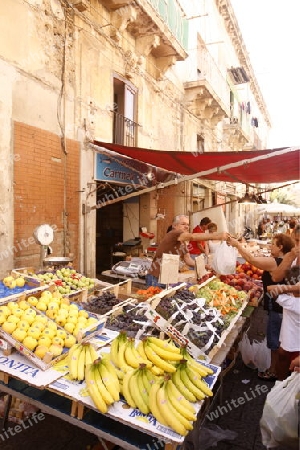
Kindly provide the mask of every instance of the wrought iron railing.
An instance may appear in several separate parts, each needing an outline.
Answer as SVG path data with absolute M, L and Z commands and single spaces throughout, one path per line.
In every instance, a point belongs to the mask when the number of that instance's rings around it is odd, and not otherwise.
M 137 132 L 138 124 L 130 119 L 121 114 L 117 112 L 114 112 L 113 135 L 113 143 L 129 146 L 136 146 L 137 140 Z

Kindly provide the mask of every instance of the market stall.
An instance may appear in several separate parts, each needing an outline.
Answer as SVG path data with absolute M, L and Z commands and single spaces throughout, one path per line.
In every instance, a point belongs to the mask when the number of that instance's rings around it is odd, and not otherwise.
M 153 361 L 148 348 L 144 349 L 147 358 L 142 358 L 143 363 L 152 367 L 157 376 L 163 377 L 161 383 L 169 383 L 174 379 L 173 372 L 181 371 L 185 377 L 186 363 L 180 360 L 188 360 L 203 372 L 198 381 L 198 397 L 190 404 L 196 414 L 201 415 L 222 380 L 222 364 L 244 324 L 242 313 L 247 304 L 247 294 L 237 291 L 233 294 L 241 299 L 231 306 L 231 317 L 224 304 L 230 305 L 233 289 L 219 280 L 209 279 L 204 283 L 192 286 L 182 283 L 165 290 L 152 291 L 147 294 L 143 291 L 133 292 L 127 282 L 97 290 L 93 289 L 85 298 L 76 298 L 74 302 L 68 294 L 58 293 L 59 284 L 41 286 L 30 292 L 25 289 L 21 295 L 1 297 L 0 304 L 1 313 L 5 313 L 5 308 L 12 308 L 12 312 L 20 308 L 36 310 L 37 315 L 57 324 L 57 319 L 62 313 L 52 314 L 55 309 L 53 302 L 57 301 L 60 310 L 66 306 L 79 312 L 82 316 L 95 317 L 97 321 L 80 329 L 80 339 L 76 335 L 77 345 L 92 345 L 99 358 L 109 357 L 118 374 L 122 369 L 122 362 L 114 361 L 112 349 L 125 331 L 127 346 L 134 345 L 133 353 L 152 336 L 156 344 L 161 343 L 164 351 L 166 347 L 173 352 L 174 361 L 158 360 L 158 367 Z M 90 382 L 86 375 L 76 380 L 68 363 L 75 358 L 62 358 L 72 351 L 73 346 L 65 348 L 61 355 L 45 363 L 45 358 L 35 353 L 37 349 L 27 350 L 9 330 L 0 326 L 2 341 L 10 343 L 9 348 L 4 345 L 0 353 L 0 391 L 25 401 L 48 413 L 67 421 L 100 437 L 119 445 L 125 449 L 154 449 L 163 444 L 166 449 L 179 449 L 192 423 L 188 420 L 184 422 L 187 428 L 175 428 L 179 424 L 162 423 L 158 420 L 156 408 L 142 412 L 140 404 L 131 406 L 124 387 L 124 378 L 131 370 L 144 372 L 146 367 L 136 367 L 128 355 L 127 365 L 132 364 L 131 369 L 123 374 L 120 399 L 109 404 L 106 413 L 101 412 L 100 407 L 89 388 Z M 216 300 L 211 297 L 214 289 L 223 289 L 223 297 L 228 295 L 227 301 L 212 303 Z M 37 303 L 26 308 L 26 302 L 36 297 L 38 301 L 49 296 L 50 291 L 52 297 L 45 302 L 46 310 Z M 181 314 L 181 319 L 173 323 L 168 316 L 165 320 L 163 314 L 172 305 L 174 318 Z M 205 336 L 205 340 L 195 340 L 195 330 Z M 66 324 L 60 319 L 59 326 L 63 328 Z M 199 384 L 205 390 L 199 394 Z M 187 353 L 177 356 L 183 349 Z

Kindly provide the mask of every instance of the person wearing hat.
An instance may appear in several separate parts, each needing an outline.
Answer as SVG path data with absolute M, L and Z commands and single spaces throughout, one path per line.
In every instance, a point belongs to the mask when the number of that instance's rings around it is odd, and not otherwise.
M 200 240 L 198 241 L 190 241 L 189 246 L 190 254 L 193 259 L 194 259 L 198 256 L 203 253 L 205 253 L 206 248 L 204 240 Z M 205 233 L 209 224 L 211 223 L 211 219 L 209 217 L 205 217 L 201 219 L 200 224 L 195 227 L 192 232 L 193 234 L 198 233 Z

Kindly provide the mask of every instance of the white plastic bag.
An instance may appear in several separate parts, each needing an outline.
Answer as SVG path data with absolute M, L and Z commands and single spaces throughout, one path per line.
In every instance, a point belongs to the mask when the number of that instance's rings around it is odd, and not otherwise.
M 292 375 L 285 380 L 276 382 L 273 388 L 267 395 L 260 424 L 263 444 L 269 449 L 280 445 L 284 446 L 288 449 L 299 449 L 298 421 L 299 419 L 298 415 L 300 390 L 300 373 L 294 371 Z
M 238 346 L 239 346 L 239 350 L 241 354 L 242 359 L 244 363 L 244 364 L 248 366 L 253 364 L 254 357 L 253 352 L 253 348 L 248 336 L 246 332 L 245 332 Z
M 264 340 L 260 342 L 256 341 L 253 341 L 252 345 L 253 349 L 253 362 L 254 366 L 258 369 L 258 372 L 263 372 L 270 368 L 271 362 L 271 351 L 267 346 L 267 339 L 265 338 Z
M 235 247 L 229 246 L 224 240 L 217 248 L 214 254 L 212 262 L 212 267 L 214 271 L 218 274 L 223 275 L 234 274 L 236 271 L 237 251 Z

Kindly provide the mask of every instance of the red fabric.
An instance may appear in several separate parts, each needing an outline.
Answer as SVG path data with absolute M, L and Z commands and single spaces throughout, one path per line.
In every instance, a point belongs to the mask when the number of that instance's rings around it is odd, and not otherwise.
M 189 247 L 190 254 L 194 254 L 199 255 L 205 252 L 205 241 L 191 241 L 190 240 L 188 249 Z M 204 233 L 205 231 L 198 225 L 193 229 L 193 233 Z M 198 247 L 201 246 L 201 249 Z
M 300 161 L 300 148 L 290 148 L 286 147 L 278 149 L 266 150 L 210 152 L 197 154 L 191 152 L 175 151 L 153 150 L 135 147 L 130 147 L 109 143 L 94 141 L 95 145 L 160 168 L 183 175 L 192 175 L 201 172 L 201 178 L 223 181 L 250 183 L 280 183 L 299 179 Z M 244 163 L 238 167 L 227 167 L 225 166 L 244 161 Z M 250 161 L 259 156 L 267 156 L 267 158 L 257 161 Z M 274 156 L 275 152 L 283 152 L 286 148 L 288 152 Z M 214 168 L 214 173 L 204 173 L 207 171 L 212 171 Z

